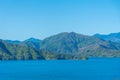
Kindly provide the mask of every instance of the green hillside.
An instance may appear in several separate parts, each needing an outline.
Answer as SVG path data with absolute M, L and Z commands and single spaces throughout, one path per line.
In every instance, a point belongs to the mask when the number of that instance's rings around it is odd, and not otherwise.
M 70 32 L 70 33 L 65 32 L 63 33 L 59 33 L 61 34 L 54 35 L 43 40 L 42 40 L 31 38 L 27 40 L 21 42 L 19 41 L 4 40 L 0 40 L 0 60 L 62 60 L 60 59 L 66 60 L 70 59 L 71 60 L 82 59 L 86 59 L 90 57 L 120 57 L 120 44 L 118 43 L 113 42 L 104 40 L 93 36 L 89 36 L 75 33 L 74 32 Z

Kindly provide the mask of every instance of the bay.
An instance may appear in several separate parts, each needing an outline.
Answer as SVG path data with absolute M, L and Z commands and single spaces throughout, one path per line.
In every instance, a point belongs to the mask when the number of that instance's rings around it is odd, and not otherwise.
M 32 61 L 0 61 L 0 80 L 120 80 L 120 58 L 90 58 L 92 59 L 84 60 L 52 60 L 44 61 L 46 60 Z

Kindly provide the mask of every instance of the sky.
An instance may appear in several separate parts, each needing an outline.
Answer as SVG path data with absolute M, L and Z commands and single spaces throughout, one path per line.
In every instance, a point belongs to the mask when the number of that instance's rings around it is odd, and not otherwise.
M 0 0 L 0 39 L 20 40 L 24 40 L 28 38 L 33 37 L 40 39 L 43 39 L 52 35 L 54 35 L 63 32 L 74 32 L 87 35 L 92 35 L 98 33 L 103 34 L 107 34 L 116 32 L 120 32 L 120 0 Z

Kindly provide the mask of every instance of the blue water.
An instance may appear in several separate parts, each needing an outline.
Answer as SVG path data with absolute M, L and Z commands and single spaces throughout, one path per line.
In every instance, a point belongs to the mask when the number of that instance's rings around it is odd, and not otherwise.
M 120 59 L 118 58 L 99 58 L 97 59 L 93 58 L 95 59 L 83 60 L 85 61 L 79 60 L 80 61 L 75 61 L 65 60 L 67 61 L 62 60 L 58 61 L 59 60 L 51 61 L 18 61 L 0 61 L 0 80 L 120 80 Z

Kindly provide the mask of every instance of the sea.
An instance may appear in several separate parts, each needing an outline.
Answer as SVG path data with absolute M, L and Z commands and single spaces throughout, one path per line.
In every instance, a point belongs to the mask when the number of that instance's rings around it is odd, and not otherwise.
M 25 61 L 0 61 L 0 80 L 120 80 L 120 58 L 91 58 L 87 60 L 43 60 Z

